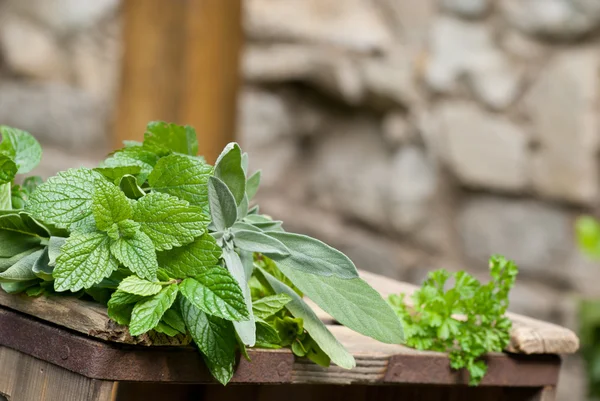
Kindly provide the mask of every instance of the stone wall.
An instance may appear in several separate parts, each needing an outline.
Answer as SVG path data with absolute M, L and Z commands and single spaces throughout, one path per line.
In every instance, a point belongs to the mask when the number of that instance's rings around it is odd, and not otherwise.
M 242 69 L 244 83 L 239 102 L 239 139 L 251 155 L 251 167 L 263 169 L 264 185 L 259 194 L 264 210 L 286 221 L 287 228 L 317 236 L 348 253 L 359 267 L 418 284 L 430 270 L 442 267 L 452 270 L 465 269 L 486 280 L 489 254 L 500 253 L 517 261 L 522 271 L 512 295 L 511 310 L 576 328 L 577 297 L 598 295 L 600 266 L 582 258 L 573 241 L 573 219 L 582 212 L 596 210 L 600 193 L 598 154 L 599 143 L 600 1 L 586 0 L 244 0 L 246 41 Z M 118 0 L 0 0 L 0 122 L 30 130 L 46 144 L 43 175 L 74 165 L 93 164 L 106 152 L 121 53 Z M 580 359 L 567 358 L 561 386 L 562 400 L 584 400 L 584 376 Z

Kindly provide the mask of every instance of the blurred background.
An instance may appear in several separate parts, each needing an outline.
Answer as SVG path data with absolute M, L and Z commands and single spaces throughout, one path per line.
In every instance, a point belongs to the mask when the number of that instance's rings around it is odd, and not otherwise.
M 579 299 L 600 297 L 600 264 L 588 261 L 578 250 L 573 234 L 575 217 L 597 210 L 600 193 L 598 155 L 600 135 L 600 0 L 293 0 L 105 0 L 0 0 L 0 123 L 28 130 L 44 144 L 44 158 L 38 172 L 46 177 L 68 167 L 93 166 L 123 139 L 141 139 L 146 121 L 160 119 L 195 125 L 201 140 L 201 152 L 213 161 L 223 144 L 235 138 L 250 155 L 251 169 L 263 169 L 260 209 L 285 221 L 287 229 L 314 235 L 347 253 L 359 268 L 419 284 L 431 269 L 464 269 L 487 281 L 487 259 L 495 252 L 517 261 L 521 272 L 511 296 L 511 310 L 578 330 Z M 561 379 L 560 400 L 585 400 L 588 373 L 579 355 L 566 359 Z

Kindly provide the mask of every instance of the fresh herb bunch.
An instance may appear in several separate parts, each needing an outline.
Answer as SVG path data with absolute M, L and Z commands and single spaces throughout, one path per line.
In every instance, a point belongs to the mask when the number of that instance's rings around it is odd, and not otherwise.
M 585 299 L 581 301 L 579 309 L 579 333 L 581 344 L 581 354 L 584 358 L 587 367 L 586 371 L 588 378 L 588 396 L 594 398 L 600 398 L 600 298 L 596 299 Z M 576 233 L 579 247 L 586 256 L 591 259 L 596 261 L 600 260 L 600 223 L 594 218 L 590 216 L 584 216 L 577 219 L 576 226 Z
M 119 324 L 128 326 L 131 336 L 162 335 L 194 339 L 214 377 L 224 384 L 231 380 L 238 350 L 245 354 L 247 346 L 277 348 L 290 346 L 295 355 L 305 356 L 322 365 L 334 364 L 349 369 L 355 366 L 355 360 L 327 329 L 302 299 L 304 293 L 341 323 L 358 332 L 386 343 L 403 343 L 402 327 L 398 318 L 378 293 L 360 278 L 353 263 L 342 253 L 313 238 L 284 231 L 282 223 L 262 214 L 252 201 L 260 182 L 260 172 L 249 174 L 248 157 L 235 142 L 227 145 L 213 167 L 197 156 L 198 142 L 193 128 L 154 121 L 147 126 L 143 142 L 128 142 L 94 169 L 80 168 L 64 171 L 42 183 L 38 178 L 27 178 L 20 187 L 13 184 L 15 174 L 28 172 L 40 162 L 42 148 L 29 133 L 7 127 L 0 127 L 3 140 L 0 146 L 0 284 L 9 293 L 24 292 L 32 296 L 57 292 L 69 292 L 105 303 L 110 317 Z
M 422 350 L 429 350 L 449 353 L 451 367 L 455 369 L 466 368 L 470 374 L 469 385 L 479 385 L 487 370 L 487 366 L 481 357 L 488 352 L 500 352 L 509 344 L 511 321 L 504 316 L 509 304 L 508 295 L 515 282 L 518 269 L 514 263 L 500 256 L 493 256 L 490 260 L 489 267 L 492 280 L 484 285 L 463 270 L 452 275 L 447 271 L 442 269 L 429 273 L 427 280 L 412 296 L 413 303 L 411 307 L 405 302 L 404 294 L 390 295 L 388 301 L 402 321 L 407 345 Z M 447 289 L 450 278 L 454 279 L 454 286 Z

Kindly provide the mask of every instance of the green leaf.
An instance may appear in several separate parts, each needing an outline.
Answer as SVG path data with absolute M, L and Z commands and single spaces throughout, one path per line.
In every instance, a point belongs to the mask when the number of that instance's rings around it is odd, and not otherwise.
M 276 349 L 281 348 L 280 344 L 281 340 L 277 330 L 272 326 L 263 320 L 257 319 L 256 324 L 256 346 L 262 348 L 267 348 Z
M 249 316 L 248 311 L 241 288 L 237 282 L 228 271 L 220 267 L 214 267 L 205 270 L 193 278 L 185 279 L 180 285 L 180 291 L 194 306 L 211 315 L 220 317 L 224 319 L 235 321 L 246 320 Z
M 227 368 L 235 363 L 235 352 L 236 340 L 231 322 L 221 318 L 207 314 L 195 306 L 184 297 L 180 297 L 180 307 L 183 318 L 190 333 L 196 345 L 205 356 L 213 367 L 210 372 L 215 372 L 215 367 L 222 368 Z M 217 380 L 221 380 L 220 376 L 216 376 Z
M 12 186 L 11 182 L 6 182 L 0 185 L 0 210 L 8 210 L 13 209 L 14 198 L 12 192 Z
M 120 291 L 115 291 L 108 302 L 107 307 L 108 305 L 107 313 L 110 318 L 119 324 L 123 325 L 127 325 L 130 323 L 131 315 L 133 310 L 134 304 L 147 298 L 143 296 L 131 294 Z
M 244 222 L 248 223 L 264 231 L 276 231 L 281 229 L 282 221 L 277 220 L 273 220 L 270 218 L 264 215 L 253 214 L 249 214 L 244 218 Z
M 588 216 L 584 216 L 577 219 L 576 226 L 576 232 L 579 245 L 588 256 L 595 259 L 600 258 L 600 224 L 592 217 Z
M 181 279 L 188 277 L 193 277 L 201 273 L 208 268 L 217 264 L 222 252 L 221 248 L 217 244 L 213 237 L 206 233 L 197 238 L 192 243 L 168 251 L 160 252 L 157 255 L 159 265 L 172 277 Z
M 179 155 L 170 155 L 159 160 L 154 169 L 148 178 L 149 186 L 155 191 L 165 193 L 187 201 L 193 205 L 199 206 L 206 210 L 208 203 L 208 195 L 207 182 L 212 170 L 211 166 L 199 160 Z
M 233 376 L 234 372 L 234 367 L 233 369 L 234 362 L 229 363 L 225 366 L 221 366 L 214 363 L 206 357 L 203 357 L 205 364 L 211 373 L 214 378 L 218 380 L 221 384 L 226 385 L 230 381 Z
M 248 283 L 248 279 L 245 275 L 245 269 L 237 253 L 227 247 L 223 252 L 223 258 L 227 268 L 240 287 L 241 288 L 248 313 L 248 320 L 244 321 L 234 322 L 234 326 L 237 333 L 243 343 L 248 346 L 254 346 L 256 339 L 256 330 L 252 308 L 252 302 L 250 290 Z
M 18 167 L 18 173 L 21 174 L 27 173 L 35 168 L 41 160 L 42 149 L 38 141 L 32 135 L 27 132 L 6 126 L 0 126 L 0 132 L 2 135 L 2 143 L 0 143 L 0 153 L 1 153 L 13 159 Z
M 110 246 L 111 253 L 116 257 L 119 262 L 139 276 L 148 280 L 156 280 L 156 275 L 158 268 L 157 257 L 153 243 L 149 236 L 139 231 L 129 238 L 122 237 L 114 241 Z
M 140 146 L 136 146 L 132 147 L 126 147 L 115 152 L 103 162 L 106 167 L 129 167 L 133 165 L 140 167 L 140 172 L 138 175 L 138 182 L 143 183 L 151 172 L 159 159 L 159 156 L 152 152 Z
M 167 310 L 163 316 L 163 321 L 184 335 L 186 332 L 186 327 L 183 318 L 177 308 L 178 304 L 174 304 L 171 308 Z
M 285 244 L 290 252 L 290 256 L 282 256 L 277 253 L 263 252 L 268 256 L 281 265 L 303 272 L 326 277 L 333 276 L 344 279 L 358 278 L 358 273 L 353 263 L 346 255 L 322 242 L 313 238 L 303 235 L 283 232 L 269 231 L 267 234 Z
M 108 179 L 112 183 L 116 183 L 122 180 L 123 176 L 133 176 L 139 174 L 141 171 L 141 167 L 138 165 L 132 165 L 130 166 L 102 167 L 96 168 L 93 170 L 98 172 Z
M 109 237 L 114 240 L 118 240 L 122 238 L 129 239 L 133 238 L 141 229 L 141 224 L 130 219 L 126 219 L 113 224 L 106 232 Z
M 119 182 L 119 187 L 128 198 L 133 199 L 138 199 L 145 195 L 145 193 L 141 187 L 139 186 L 137 181 L 135 177 L 131 175 L 124 175 Z
M 106 231 L 115 223 L 131 218 L 133 214 L 132 208 L 125 194 L 115 185 L 103 179 L 96 179 L 94 182 L 94 191 L 92 197 L 92 209 L 97 228 L 101 230 Z
M 13 214 L 0 215 L 0 230 L 11 231 L 11 232 L 39 237 L 50 237 L 50 233 L 41 225 L 25 212 L 14 211 L 16 212 Z
M 141 230 L 148 235 L 153 242 L 157 251 L 170 249 L 188 244 L 205 232 L 208 219 L 202 212 L 200 208 L 190 205 L 185 201 L 169 195 L 160 193 L 151 193 L 138 200 L 134 208 L 134 220 L 141 223 Z
M 100 174 L 92 170 L 84 168 L 72 169 L 59 173 L 37 188 L 30 197 L 25 210 L 31 213 L 33 217 L 44 222 L 52 223 L 61 228 L 75 228 L 89 224 L 93 221 L 92 215 L 92 199 L 94 188 L 94 183 L 96 179 L 104 180 Z
M 61 252 L 56 261 L 56 265 L 53 272 L 55 278 L 54 287 L 57 292 L 69 290 L 73 292 L 90 287 L 96 284 L 116 270 L 118 266 L 118 262 L 110 252 L 109 245 L 109 239 L 105 233 L 95 232 L 90 233 L 83 233 L 70 236 L 61 248 Z
M 277 262 L 279 269 L 306 295 L 320 307 L 342 324 L 357 332 L 385 343 L 398 344 L 403 343 L 404 339 L 401 322 L 390 307 L 373 288 L 360 278 L 344 279 L 333 276 L 324 276 L 316 275 L 291 267 L 284 262 Z
M 153 282 L 140 278 L 135 275 L 131 275 L 123 280 L 118 286 L 118 290 L 126 293 L 143 296 L 149 296 L 154 295 L 160 292 L 163 286 L 159 283 Z
M 16 163 L 8 156 L 0 154 L 0 184 L 11 183 L 18 171 L 18 167 Z
M 222 181 L 215 177 L 210 177 L 208 184 L 208 188 L 210 211 L 213 223 L 217 231 L 221 231 L 232 226 L 235 222 L 237 218 L 237 206 L 232 193 Z
M 240 204 L 242 201 L 246 192 L 246 178 L 244 170 L 242 166 L 242 155 L 240 147 L 237 143 L 229 143 L 224 149 L 218 158 L 215 165 L 214 176 L 218 178 L 225 183 L 235 198 L 236 204 Z
M 181 333 L 175 329 L 171 327 L 167 324 L 161 321 L 154 327 L 154 331 L 165 334 L 166 335 L 172 337 L 176 336 Z
M 53 270 L 53 266 L 49 266 L 49 261 L 48 246 L 43 251 L 43 252 L 40 256 L 35 262 L 32 268 L 32 270 L 36 277 L 43 279 L 45 281 L 50 281 L 54 280 L 52 274 Z
M 265 297 L 257 300 L 253 302 L 253 310 L 255 317 L 265 319 L 275 314 L 287 305 L 292 299 L 291 297 L 284 293 L 274 295 Z
M 157 151 L 168 150 L 188 155 L 197 155 L 198 151 L 198 143 L 195 129 L 189 126 L 182 126 L 171 123 L 159 121 L 155 121 L 148 124 L 144 136 L 144 146 L 151 150 Z
M 159 323 L 165 313 L 171 306 L 175 300 L 178 292 L 178 286 L 173 284 L 163 288 L 158 294 L 143 300 L 136 303 L 133 309 L 129 329 L 131 335 L 136 336 L 151 330 Z
M 236 247 L 246 251 L 262 253 L 269 256 L 276 255 L 283 257 L 290 255 L 290 252 L 286 246 L 279 240 L 261 232 L 245 230 L 234 230 L 234 243 Z
M 0 283 L 0 287 L 8 294 L 16 294 L 21 293 L 29 288 L 38 284 L 39 280 L 30 280 L 32 281 L 14 282 L 6 282 Z
M 0 258 L 0 272 L 3 272 L 25 257 L 39 250 L 40 249 L 39 245 L 30 249 L 28 249 L 18 254 L 16 254 L 10 257 L 4 257 Z
M 269 284 L 276 293 L 284 293 L 292 299 L 285 307 L 296 317 L 303 319 L 304 328 L 325 353 L 329 356 L 334 363 L 343 368 L 350 369 L 356 366 L 354 358 L 333 335 L 321 321 L 307 304 L 289 287 L 271 275 L 262 268 L 260 271 Z M 354 308 L 349 307 L 350 312 Z M 344 306 L 348 308 L 346 303 Z
M 0 258 L 9 258 L 28 250 L 39 245 L 40 243 L 40 238 L 32 236 L 4 230 L 0 230 Z
M 41 249 L 27 255 L 16 262 L 16 263 L 0 274 L 0 282 L 22 282 L 36 279 L 37 277 L 33 271 L 33 267 L 37 259 L 43 254 L 43 250 Z
M 260 183 L 261 175 L 261 171 L 259 170 L 249 177 L 246 183 L 246 193 L 249 200 L 252 200 L 256 194 L 258 190 Z

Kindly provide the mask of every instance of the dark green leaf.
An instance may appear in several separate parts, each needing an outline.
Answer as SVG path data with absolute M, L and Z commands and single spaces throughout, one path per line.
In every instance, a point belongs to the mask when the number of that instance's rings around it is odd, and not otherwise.
M 119 182 L 119 187 L 128 198 L 133 199 L 138 199 L 145 195 L 145 193 L 142 188 L 138 184 L 137 179 L 131 175 L 124 175 Z
M 131 321 L 129 326 L 129 330 L 132 336 L 137 336 L 153 329 L 160 321 L 165 313 L 171 306 L 175 300 L 178 292 L 178 286 L 173 284 L 163 288 L 159 293 L 136 303 L 131 314 Z

